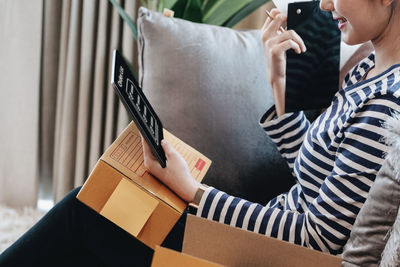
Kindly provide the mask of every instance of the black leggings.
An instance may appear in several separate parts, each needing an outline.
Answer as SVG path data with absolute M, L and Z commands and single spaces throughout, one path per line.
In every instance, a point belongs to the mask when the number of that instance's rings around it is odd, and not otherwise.
M 152 250 L 113 223 L 89 208 L 75 198 L 81 188 L 76 188 L 50 210 L 42 219 L 6 250 L 0 256 L 0 267 L 13 266 L 150 266 L 153 254 Z M 186 212 L 172 230 L 162 245 L 180 251 L 182 244 Z

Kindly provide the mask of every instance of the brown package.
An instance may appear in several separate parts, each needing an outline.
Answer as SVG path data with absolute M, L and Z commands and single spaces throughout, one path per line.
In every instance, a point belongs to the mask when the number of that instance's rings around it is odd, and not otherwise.
M 141 141 L 139 131 L 132 121 L 128 126 L 101 157 L 77 196 L 79 200 L 143 242 L 148 246 L 154 249 L 156 245 L 160 245 L 188 205 L 173 192 L 146 171 L 143 165 L 143 158 Z M 202 180 L 211 164 L 210 160 L 168 132 L 164 129 L 164 138 L 181 153 L 188 164 L 194 178 L 198 181 Z
M 182 252 L 192 256 L 208 260 L 220 264 L 228 266 L 248 267 L 261 266 L 266 267 L 271 266 L 290 267 L 318 267 L 322 266 L 327 267 L 337 267 L 341 266 L 341 258 L 276 239 L 220 223 L 189 215 L 187 218 Z

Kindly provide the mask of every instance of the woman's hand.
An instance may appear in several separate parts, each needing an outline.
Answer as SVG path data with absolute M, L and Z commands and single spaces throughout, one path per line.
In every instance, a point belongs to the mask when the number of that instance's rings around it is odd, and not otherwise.
M 142 143 L 144 159 L 144 165 L 146 169 L 160 180 L 184 200 L 188 202 L 192 202 L 197 191 L 200 185 L 192 176 L 186 162 L 183 158 L 166 140 L 162 140 L 161 144 L 166 156 L 167 161 L 166 167 L 162 168 L 155 156 L 153 154 L 148 144 L 142 137 Z
M 287 17 L 279 12 L 277 9 L 272 9 L 270 13 L 274 19 L 272 21 L 268 16 L 261 30 L 261 36 L 264 48 L 264 54 L 267 65 L 267 73 L 272 89 L 277 115 L 279 116 L 285 113 L 285 87 L 286 65 L 286 51 L 292 49 L 299 54 L 306 51 L 306 48 L 304 43 L 300 36 L 293 30 L 291 30 L 280 32 L 279 29 L 286 21 Z

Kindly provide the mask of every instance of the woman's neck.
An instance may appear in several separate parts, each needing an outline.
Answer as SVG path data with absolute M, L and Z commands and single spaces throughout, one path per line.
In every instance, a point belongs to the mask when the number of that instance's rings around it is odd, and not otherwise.
M 375 40 L 371 40 L 375 50 L 375 67 L 372 71 L 375 75 L 380 73 L 384 71 L 394 64 L 400 63 L 400 19 L 396 16 L 392 18 L 392 19 L 388 26 L 385 29 Z

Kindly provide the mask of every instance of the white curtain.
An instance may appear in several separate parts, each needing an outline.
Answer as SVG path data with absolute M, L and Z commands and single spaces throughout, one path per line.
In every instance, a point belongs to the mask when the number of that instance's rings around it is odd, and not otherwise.
M 136 43 L 130 30 L 122 20 L 114 7 L 107 0 L 68 0 L 64 1 L 44 0 L 1 0 L 0 5 L 0 121 L 2 129 L 0 136 L 0 202 L 18 206 L 27 205 L 36 206 L 39 185 L 46 192 L 53 192 L 53 197 L 57 201 L 73 188 L 82 185 L 88 174 L 102 153 L 128 123 L 128 116 L 110 85 L 111 58 L 113 49 L 120 49 L 126 58 L 136 67 L 137 53 Z M 139 1 L 124 1 L 119 2 L 135 20 Z
M 0 126 L 0 202 L 17 206 L 28 205 L 35 206 L 40 187 L 41 197 L 59 200 L 71 189 L 82 184 L 100 156 L 127 124 L 129 120 L 126 112 L 110 85 L 111 59 L 113 49 L 120 49 L 133 66 L 137 67 L 137 46 L 132 33 L 108 0 L 66 0 L 62 1 L 48 0 L 0 0 Z M 235 28 L 260 28 L 265 19 L 264 9 L 270 8 L 270 4 L 262 7 Z M 140 0 L 118 0 L 135 21 Z
M 49 25 L 44 31 L 44 40 L 59 40 L 59 45 L 56 41 L 43 49 L 43 58 L 48 57 L 47 49 L 57 52 L 49 55 L 53 58 L 48 71 L 42 71 L 43 92 L 48 92 L 56 89 L 56 93 L 43 93 L 41 97 L 42 103 L 47 103 L 54 116 L 47 125 L 42 124 L 42 132 L 41 136 L 42 143 L 52 140 L 55 145 L 49 145 L 47 150 L 42 146 L 40 176 L 43 181 L 53 181 L 54 198 L 57 201 L 73 188 L 83 184 L 94 165 L 102 153 L 107 148 L 129 121 L 128 115 L 110 85 L 110 80 L 112 53 L 113 49 L 120 49 L 126 58 L 132 63 L 137 62 L 137 47 L 132 33 L 126 24 L 121 19 L 116 9 L 107 1 L 83 1 L 79 0 L 63 1 L 44 0 L 45 18 L 44 25 Z M 135 20 L 139 1 L 119 1 L 134 20 Z
M 41 56 L 42 0 L 0 0 L 0 128 L 0 202 L 19 206 L 36 204 L 38 174 L 39 104 L 39 95 Z

